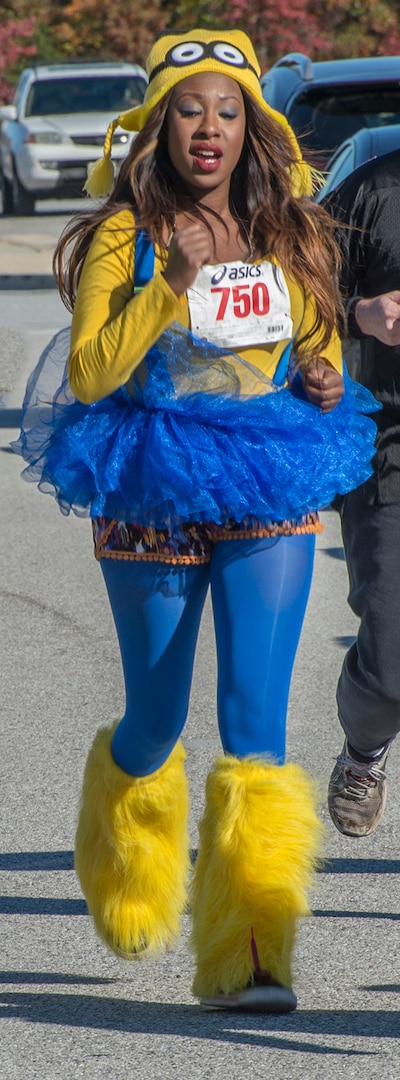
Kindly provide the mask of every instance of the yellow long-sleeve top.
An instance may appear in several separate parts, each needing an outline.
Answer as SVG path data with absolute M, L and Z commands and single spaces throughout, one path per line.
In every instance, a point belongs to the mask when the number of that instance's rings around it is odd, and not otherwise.
M 69 380 L 73 392 L 80 401 L 89 404 L 106 396 L 126 384 L 160 334 L 174 321 L 189 328 L 189 309 L 186 295 L 177 297 L 162 274 L 163 265 L 156 251 L 154 278 L 133 297 L 135 245 L 135 223 L 132 211 L 125 210 L 110 218 L 99 227 L 95 234 L 83 266 L 72 323 L 71 349 L 69 363 Z M 287 281 L 290 299 L 294 335 L 300 337 L 307 335 L 311 342 L 315 311 L 312 298 L 306 298 L 300 285 L 293 279 Z M 271 378 L 288 339 L 260 346 L 237 349 L 238 354 Z M 341 346 L 338 336 L 334 334 L 323 356 L 337 371 L 342 372 Z

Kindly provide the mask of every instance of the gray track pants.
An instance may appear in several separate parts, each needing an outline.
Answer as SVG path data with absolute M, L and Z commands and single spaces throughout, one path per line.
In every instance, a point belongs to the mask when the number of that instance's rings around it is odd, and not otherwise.
M 353 611 L 361 619 L 357 639 L 346 654 L 337 689 L 337 699 L 340 722 L 352 747 L 367 755 L 395 737 L 400 729 L 400 505 L 378 507 L 365 505 L 362 487 L 343 498 L 341 509 L 342 532 L 350 583 L 349 603 Z

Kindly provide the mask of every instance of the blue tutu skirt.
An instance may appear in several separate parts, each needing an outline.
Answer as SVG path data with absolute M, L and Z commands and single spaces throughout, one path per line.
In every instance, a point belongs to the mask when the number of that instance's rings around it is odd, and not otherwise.
M 337 493 L 343 494 L 360 485 L 371 475 L 376 426 L 369 414 L 380 408 L 371 393 L 345 375 L 345 393 L 339 405 L 326 415 L 304 398 L 299 377 L 282 389 L 240 357 L 195 337 L 175 323 L 158 340 L 144 360 L 145 378 L 136 378 L 132 397 L 124 387 L 88 407 L 75 399 L 68 384 L 65 367 L 69 349 L 69 329 L 61 331 L 45 350 L 26 387 L 20 436 L 12 447 L 28 463 L 22 475 L 56 498 L 62 512 L 94 517 L 105 516 L 158 528 L 184 522 L 266 522 L 296 519 L 329 504 Z

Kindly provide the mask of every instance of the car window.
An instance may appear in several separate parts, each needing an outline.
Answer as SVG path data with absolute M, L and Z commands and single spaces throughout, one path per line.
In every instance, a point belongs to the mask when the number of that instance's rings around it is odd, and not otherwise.
M 372 91 L 367 87 L 358 85 L 357 88 L 337 87 L 317 88 L 304 92 L 298 97 L 289 114 L 289 120 L 298 135 L 302 135 L 305 146 L 325 153 L 327 159 L 339 144 L 352 135 L 362 127 L 372 127 L 400 122 L 400 88 L 387 88 L 380 86 Z
M 326 174 L 329 189 L 337 187 L 355 168 L 355 152 L 353 144 L 348 144 L 337 155 L 332 161 L 332 166 Z
M 147 84 L 141 76 L 108 76 L 104 75 L 98 76 L 77 76 L 59 79 L 51 78 L 38 81 L 33 84 L 29 92 L 25 111 L 27 116 L 55 115 L 94 112 L 121 112 L 142 103 Z

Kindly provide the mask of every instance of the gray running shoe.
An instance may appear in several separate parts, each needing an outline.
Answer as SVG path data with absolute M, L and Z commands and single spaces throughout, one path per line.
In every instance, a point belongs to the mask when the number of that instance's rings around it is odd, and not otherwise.
M 330 778 L 328 790 L 328 806 L 331 818 L 339 832 L 347 836 L 360 837 L 368 835 L 376 829 L 384 812 L 386 800 L 386 774 L 384 770 L 389 749 L 387 745 L 381 756 L 366 762 L 357 761 L 349 753 L 346 740 L 342 752 L 338 758 Z
M 240 991 L 230 994 L 218 993 L 214 997 L 201 999 L 201 1004 L 218 1009 L 227 1010 L 235 1010 L 245 1012 L 259 1012 L 277 1014 L 287 1013 L 296 1009 L 298 999 L 292 990 L 277 983 L 270 979 L 260 979 L 256 976 L 254 982 Z

